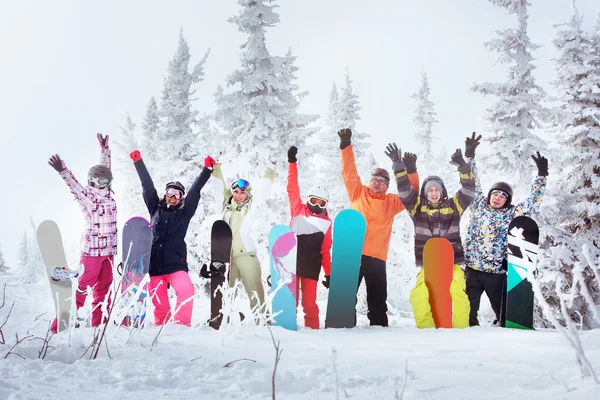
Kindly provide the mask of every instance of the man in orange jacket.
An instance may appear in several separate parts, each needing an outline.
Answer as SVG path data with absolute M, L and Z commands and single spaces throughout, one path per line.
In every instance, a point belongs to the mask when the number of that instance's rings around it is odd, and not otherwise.
M 358 284 L 359 288 L 364 277 L 367 292 L 368 316 L 371 325 L 388 326 L 387 309 L 387 287 L 386 264 L 394 217 L 406 208 L 396 194 L 387 194 L 391 175 L 384 169 L 376 168 L 372 173 L 371 179 L 368 185 L 363 185 L 357 171 L 351 143 L 351 137 L 352 133 L 350 129 L 343 129 L 339 131 L 342 162 L 342 174 L 344 182 L 350 201 L 350 207 L 358 211 L 366 218 L 366 232 L 362 255 Z M 419 191 L 419 180 L 415 165 L 406 165 L 411 185 L 415 190 Z

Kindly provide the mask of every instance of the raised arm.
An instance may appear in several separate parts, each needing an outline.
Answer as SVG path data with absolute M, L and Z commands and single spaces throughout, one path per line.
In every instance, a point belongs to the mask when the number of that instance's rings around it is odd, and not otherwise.
M 522 202 L 515 205 L 515 216 L 524 215 L 530 215 L 536 211 L 541 203 L 543 194 L 545 190 L 548 173 L 548 160 L 537 152 L 537 159 L 534 155 L 532 157 L 538 168 L 538 174 L 535 179 L 529 196 Z
M 351 143 L 351 137 L 352 133 L 350 129 L 343 129 L 338 132 L 340 139 L 340 146 L 342 162 L 342 175 L 346 190 L 351 202 L 355 201 L 359 196 L 363 187 L 360 177 L 357 170 L 352 146 Z
M 88 197 L 88 193 L 84 186 L 79 183 L 76 179 L 71 171 L 66 167 L 64 162 L 58 154 L 51 156 L 48 162 L 50 166 L 56 170 L 67 185 L 77 201 L 83 207 L 87 209 L 92 207 L 93 203 L 91 199 Z
M 471 165 L 464 160 L 461 149 L 457 149 L 451 157 L 451 164 L 456 165 L 458 168 L 461 188 L 457 192 L 452 198 L 453 201 L 460 215 L 464 214 L 465 209 L 470 205 L 474 198 L 475 194 L 475 179 L 471 169 Z
M 130 153 L 130 158 L 134 161 L 134 165 L 142 185 L 142 193 L 144 201 L 151 216 L 155 213 L 158 208 L 159 198 L 152 180 L 139 151 L 136 150 Z
M 302 203 L 299 186 L 298 179 L 297 154 L 298 149 L 292 145 L 288 151 L 288 171 L 287 190 L 290 207 L 291 217 L 293 218 L 301 212 L 302 208 Z
M 217 212 L 222 212 L 227 204 L 227 202 L 231 196 L 231 191 L 227 186 L 225 182 L 224 177 L 221 166 L 221 163 L 216 163 L 213 168 L 212 179 L 211 178 L 212 183 L 213 193 L 215 200 L 216 205 L 218 209 Z
M 471 165 L 471 171 L 473 174 L 475 182 L 475 193 L 473 202 L 476 204 L 487 201 L 487 199 L 483 192 L 480 182 L 478 169 L 475 162 L 475 153 L 476 149 L 480 143 L 482 136 L 480 135 L 476 137 L 476 133 L 474 131 L 471 137 L 467 137 L 465 140 L 465 156 Z
M 256 219 L 266 204 L 266 201 L 270 194 L 272 187 L 275 174 L 273 169 L 267 168 L 264 175 L 255 191 L 249 210 L 243 220 L 243 224 L 247 229 L 251 229 Z
M 196 211 L 201 196 L 200 192 L 210 177 L 213 171 L 213 168 L 216 162 L 211 156 L 207 156 L 204 161 L 204 167 L 201 173 L 195 180 L 191 186 L 189 190 L 188 194 L 185 199 L 185 206 L 192 216 Z
M 392 167 L 397 187 L 399 199 L 402 201 L 403 205 L 411 216 L 415 214 L 416 212 L 419 199 L 418 191 L 412 186 L 406 167 L 406 165 L 401 155 L 401 149 L 399 149 L 395 143 L 387 144 L 385 153 L 392 161 Z M 413 157 L 412 153 L 405 153 L 405 159 L 410 159 L 409 163 L 412 169 L 412 164 Z M 416 172 L 416 154 L 414 157 L 414 166 Z

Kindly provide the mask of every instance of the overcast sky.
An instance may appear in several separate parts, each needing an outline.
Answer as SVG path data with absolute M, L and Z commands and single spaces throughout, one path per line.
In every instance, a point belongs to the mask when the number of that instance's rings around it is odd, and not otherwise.
M 0 209 L 0 245 L 9 264 L 16 264 L 17 247 L 31 216 L 36 224 L 47 218 L 58 221 L 68 244 L 78 240 L 84 219 L 63 181 L 46 163 L 50 155 L 58 152 L 82 183 L 90 166 L 98 163 L 99 153 L 95 132 L 116 136 L 128 112 L 139 126 L 150 96 L 160 96 L 164 73 L 176 46 L 181 26 L 191 49 L 193 63 L 197 62 L 208 48 L 212 50 L 205 66 L 205 81 L 197 85 L 196 109 L 203 113 L 214 110 L 213 92 L 239 64 L 239 47 L 246 38 L 227 19 L 240 10 L 236 0 L 117 1 L 87 2 L 76 0 L 37 1 L 19 0 L 0 4 L 0 125 L 0 158 L 5 192 Z M 357 128 L 372 134 L 377 157 L 383 157 L 383 145 L 392 139 L 407 150 L 414 149 L 414 102 L 409 96 L 418 89 L 421 71 L 427 71 L 439 121 L 434 131 L 448 147 L 462 146 L 465 135 L 474 130 L 485 133 L 482 116 L 490 101 L 469 90 L 474 82 L 504 81 L 506 66 L 495 65 L 495 55 L 481 45 L 493 37 L 495 30 L 515 26 L 516 19 L 485 0 L 425 0 L 413 1 L 381 0 L 369 2 L 362 0 L 277 0 L 281 23 L 266 34 L 271 55 L 283 55 L 289 46 L 297 57 L 299 87 L 310 92 L 300 108 L 303 112 L 325 115 L 332 82 L 342 84 L 346 66 L 349 70 L 363 110 Z M 538 83 L 550 92 L 549 82 L 553 79 L 553 25 L 568 20 L 570 0 L 532 0 L 529 34 L 534 43 L 544 46 L 535 52 Z M 584 13 L 586 30 L 592 27 L 599 0 L 577 0 L 578 9 Z

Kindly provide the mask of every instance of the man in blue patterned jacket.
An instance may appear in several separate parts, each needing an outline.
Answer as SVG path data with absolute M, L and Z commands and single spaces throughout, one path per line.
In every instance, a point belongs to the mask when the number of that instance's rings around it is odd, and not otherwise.
M 485 291 L 500 326 L 504 326 L 505 320 L 506 302 L 507 238 L 509 223 L 517 216 L 529 216 L 538 209 L 546 184 L 548 172 L 548 160 L 537 152 L 537 156 L 532 156 L 538 168 L 538 174 L 534 181 L 530 196 L 522 202 L 517 204 L 512 204 L 513 191 L 510 185 L 504 182 L 498 182 L 493 185 L 486 196 L 484 196 L 479 179 L 478 169 L 474 160 L 475 150 L 481 140 L 481 135 L 476 138 L 474 132 L 471 138 L 467 137 L 465 155 L 470 161 L 476 182 L 475 197 L 471 205 L 471 219 L 468 229 L 465 244 L 465 264 L 466 290 L 470 303 L 469 326 L 479 325 L 477 314 L 479 308 L 481 295 Z

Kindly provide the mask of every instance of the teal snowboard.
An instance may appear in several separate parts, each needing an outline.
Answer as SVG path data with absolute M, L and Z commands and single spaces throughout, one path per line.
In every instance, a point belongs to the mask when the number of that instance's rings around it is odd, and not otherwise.
M 270 230 L 269 237 L 269 251 L 271 270 L 271 286 L 274 293 L 272 303 L 273 325 L 280 326 L 289 330 L 297 330 L 296 307 L 297 296 L 296 275 L 297 239 L 295 234 L 290 227 L 282 225 L 276 225 Z
M 325 324 L 325 328 L 351 328 L 355 326 L 356 320 L 356 298 L 363 245 L 366 231 L 366 222 L 363 216 L 357 210 L 347 209 L 340 212 L 334 220 L 333 228 L 332 261 L 329 293 Z

